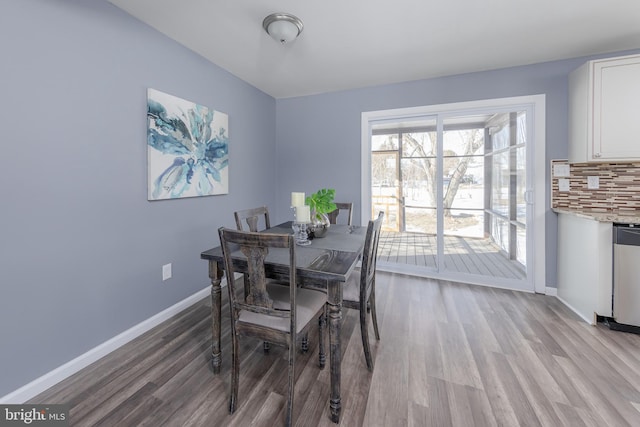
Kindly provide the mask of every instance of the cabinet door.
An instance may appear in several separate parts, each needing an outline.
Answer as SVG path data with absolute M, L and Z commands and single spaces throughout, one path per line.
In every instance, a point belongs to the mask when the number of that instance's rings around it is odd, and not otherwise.
M 572 72 L 569 77 L 569 127 L 568 131 L 569 135 L 568 157 L 569 163 L 584 163 L 592 160 L 592 120 L 591 116 L 592 98 L 590 92 L 592 89 L 592 70 L 591 63 L 587 63 Z
M 594 61 L 593 78 L 593 160 L 633 160 L 640 159 L 640 54 L 616 59 Z
M 558 214 L 558 253 L 557 268 L 558 274 L 557 293 L 559 298 L 575 312 L 588 322 L 596 324 L 595 314 L 610 317 L 612 312 L 612 224 L 597 221 L 568 214 Z

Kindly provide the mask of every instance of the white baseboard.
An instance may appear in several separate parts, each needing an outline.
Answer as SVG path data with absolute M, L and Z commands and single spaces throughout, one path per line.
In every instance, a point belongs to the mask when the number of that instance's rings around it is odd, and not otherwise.
M 573 307 L 566 301 L 560 297 L 556 295 L 556 298 L 572 311 L 582 319 L 591 325 L 594 325 L 594 318 L 590 319 L 585 316 Z
M 547 286 L 545 289 L 545 295 L 557 297 L 557 288 Z
M 136 325 L 72 360 L 25 385 L 18 389 L 0 398 L 0 404 L 22 404 L 89 365 L 122 346 L 202 299 L 210 294 L 210 285 L 201 290 L 170 307 Z

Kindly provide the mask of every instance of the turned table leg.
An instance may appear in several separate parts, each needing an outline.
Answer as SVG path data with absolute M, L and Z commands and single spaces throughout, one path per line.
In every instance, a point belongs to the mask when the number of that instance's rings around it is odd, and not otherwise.
M 339 423 L 341 408 L 340 386 L 341 380 L 341 347 L 340 338 L 342 318 L 342 282 L 330 282 L 328 288 L 327 303 L 328 301 L 327 312 L 329 333 L 330 351 L 330 371 L 331 385 L 330 402 L 331 420 L 335 423 Z
M 212 364 L 213 372 L 217 374 L 220 372 L 221 362 L 221 347 L 220 343 L 221 335 L 221 279 L 223 272 L 217 261 L 211 260 L 209 262 L 209 275 L 211 282 L 211 307 L 212 329 Z

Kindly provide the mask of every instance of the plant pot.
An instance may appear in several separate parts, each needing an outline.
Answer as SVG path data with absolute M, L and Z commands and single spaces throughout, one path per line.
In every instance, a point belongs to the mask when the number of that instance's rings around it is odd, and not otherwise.
M 311 218 L 310 231 L 313 235 L 314 238 L 320 238 L 325 236 L 330 226 L 330 222 L 329 218 L 326 214 L 322 213 L 312 213 Z

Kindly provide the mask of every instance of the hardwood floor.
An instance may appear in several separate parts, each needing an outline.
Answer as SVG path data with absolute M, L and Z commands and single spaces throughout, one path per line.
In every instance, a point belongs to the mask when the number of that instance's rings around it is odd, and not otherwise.
M 356 310 L 346 310 L 342 332 L 342 426 L 640 426 L 640 336 L 588 325 L 553 297 L 378 272 L 376 295 L 381 342 L 369 330 L 375 364 L 373 374 L 366 370 Z M 223 289 L 223 362 L 221 375 L 212 375 L 210 364 L 210 304 L 206 299 L 33 399 L 31 403 L 68 403 L 72 425 L 136 426 L 275 425 L 283 424 L 287 374 L 287 357 L 283 348 L 272 346 L 271 353 L 263 354 L 261 341 L 241 339 L 241 367 L 238 409 L 232 417 L 228 412 L 230 342 L 227 297 Z M 329 426 L 329 369 L 317 368 L 317 336 L 310 335 L 310 351 L 297 357 L 294 420 L 297 426 Z

